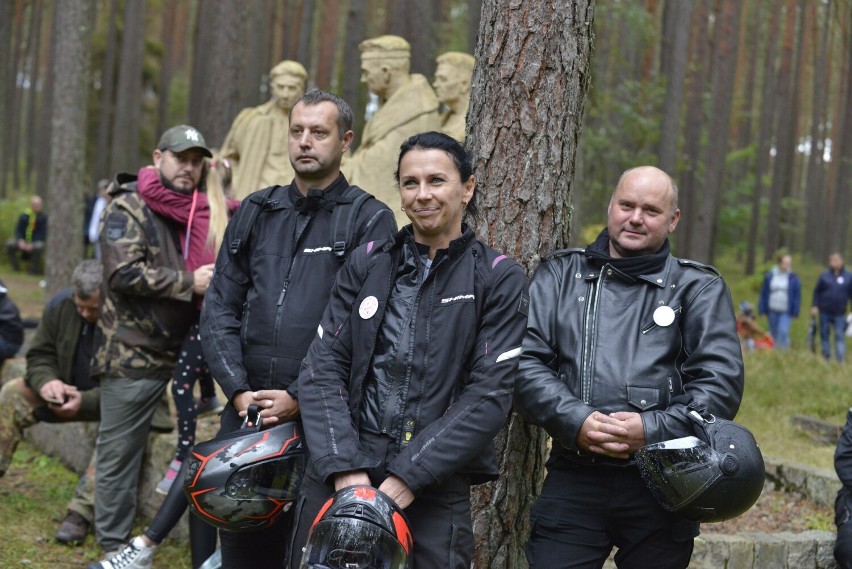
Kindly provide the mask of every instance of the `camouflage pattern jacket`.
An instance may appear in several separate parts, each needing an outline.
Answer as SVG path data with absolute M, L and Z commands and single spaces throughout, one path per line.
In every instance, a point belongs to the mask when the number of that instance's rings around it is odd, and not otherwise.
M 180 344 L 197 315 L 192 299 L 193 274 L 186 270 L 178 238 L 178 226 L 153 212 L 146 206 L 136 190 L 136 176 L 120 173 L 101 221 L 99 240 L 104 270 L 103 302 L 99 324 L 103 334 L 103 341 L 96 352 L 92 372 L 93 376 L 157 379 L 167 380 L 171 378 Z

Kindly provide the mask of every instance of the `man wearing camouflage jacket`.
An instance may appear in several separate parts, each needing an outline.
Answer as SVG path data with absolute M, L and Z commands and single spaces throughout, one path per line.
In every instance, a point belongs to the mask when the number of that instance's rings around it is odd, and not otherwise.
M 113 198 L 103 214 L 99 240 L 104 268 L 104 294 L 100 325 L 104 339 L 95 355 L 92 373 L 101 383 L 101 420 L 97 443 L 97 473 L 95 507 L 95 534 L 105 552 L 116 551 L 130 536 L 136 511 L 137 484 L 143 455 L 155 409 L 171 379 L 179 347 L 194 317 L 193 294 L 202 294 L 209 283 L 213 265 L 205 265 L 192 272 L 186 271 L 178 227 L 151 211 L 136 192 L 136 176 L 119 174 L 111 194 Z M 201 134 L 191 126 L 182 125 L 166 130 L 152 156 L 162 184 L 173 191 L 190 193 L 199 185 L 205 156 L 212 157 Z

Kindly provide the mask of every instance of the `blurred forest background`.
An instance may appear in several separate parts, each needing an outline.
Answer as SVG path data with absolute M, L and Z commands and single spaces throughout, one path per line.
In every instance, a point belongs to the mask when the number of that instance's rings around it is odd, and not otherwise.
M 749 275 L 781 247 L 821 262 L 831 250 L 852 251 L 849 224 L 852 160 L 852 0 L 596 0 L 592 74 L 572 196 L 571 240 L 576 246 L 587 243 L 601 226 L 610 193 L 623 169 L 643 163 L 658 164 L 678 181 L 683 219 L 675 239 L 675 254 L 709 262 L 722 253 L 733 255 Z M 0 200 L 20 202 L 34 192 L 46 197 L 51 224 L 81 225 L 84 195 L 93 195 L 96 180 L 146 164 L 162 130 L 185 121 L 201 129 L 210 145 L 220 145 L 238 111 L 268 100 L 266 72 L 281 59 L 298 60 L 309 70 L 309 85 L 331 90 L 350 102 L 362 126 L 370 98 L 360 80 L 358 42 L 387 32 L 405 37 L 412 44 L 412 71 L 433 77 L 436 55 L 452 49 L 474 53 L 482 0 L 1 0 L 0 15 Z M 16 213 L 1 218 L 3 234 L 10 234 Z M 51 249 L 78 246 L 68 239 L 49 243 Z M 60 258 L 79 257 L 72 247 Z M 74 167 L 61 164 L 72 156 Z

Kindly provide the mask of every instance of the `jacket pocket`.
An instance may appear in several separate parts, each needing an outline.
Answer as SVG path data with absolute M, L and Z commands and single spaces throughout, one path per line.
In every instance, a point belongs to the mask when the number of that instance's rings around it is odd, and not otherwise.
M 664 402 L 661 398 L 665 397 L 662 389 L 655 387 L 633 386 L 627 386 L 627 397 L 629 405 L 641 411 L 647 411 L 662 407 Z

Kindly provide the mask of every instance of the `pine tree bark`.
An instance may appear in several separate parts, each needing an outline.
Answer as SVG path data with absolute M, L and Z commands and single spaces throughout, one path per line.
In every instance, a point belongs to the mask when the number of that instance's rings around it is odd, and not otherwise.
M 709 124 L 706 158 L 704 162 L 705 175 L 701 193 L 702 197 L 697 209 L 697 215 L 691 227 L 691 256 L 699 261 L 712 262 L 713 258 L 718 216 L 722 193 L 722 183 L 728 146 L 728 130 L 732 106 L 735 68 L 736 67 L 739 31 L 739 20 L 742 7 L 739 0 L 722 0 L 719 13 L 716 19 L 714 37 L 715 41 L 711 79 L 712 97 L 711 120 Z
M 781 10 L 781 5 L 775 5 L 772 10 L 763 60 L 763 81 L 760 100 L 760 113 L 756 154 L 754 169 L 754 187 L 752 193 L 750 221 L 747 240 L 747 254 L 745 272 L 748 276 L 754 274 L 756 266 L 757 248 L 761 214 L 761 204 L 765 191 L 764 177 L 768 169 L 775 112 L 774 96 L 776 75 L 775 64 L 777 49 Z
M 65 0 L 55 4 L 56 34 L 53 38 L 57 45 L 56 59 L 52 72 L 56 82 L 54 104 L 51 109 L 53 127 L 50 148 L 49 192 L 47 201 L 50 220 L 47 248 L 46 277 L 48 298 L 67 285 L 75 265 L 82 256 L 82 230 L 86 137 L 87 107 L 94 0 Z
M 589 78 L 594 0 L 521 0 L 510 4 L 496 0 L 484 0 L 468 120 L 468 144 L 476 158 L 475 169 L 483 218 L 477 226 L 477 236 L 521 263 L 531 275 L 543 254 L 567 244 L 570 224 L 570 199 L 577 150 Z M 528 514 L 533 498 L 538 494 L 544 473 L 545 435 L 514 414 L 496 440 L 501 477 L 496 481 L 473 489 L 474 532 L 478 539 L 473 567 L 494 568 L 526 567 L 522 549 L 528 535 Z
M 116 114 L 113 122 L 112 141 L 111 172 L 132 171 L 138 168 L 142 162 L 139 150 L 139 139 L 141 112 L 141 98 L 143 53 L 145 38 L 144 26 L 145 20 L 145 0 L 126 0 L 125 8 L 116 94 L 116 109 L 121 109 Z
M 828 103 L 828 89 L 825 89 L 826 79 L 829 75 L 829 63 L 828 52 L 832 6 L 831 0 L 825 0 L 822 18 L 822 26 L 820 30 L 820 3 L 814 4 L 810 6 L 814 14 L 813 21 L 814 37 L 818 38 L 819 48 L 812 51 L 813 80 L 810 142 L 805 193 L 809 198 L 806 203 L 807 213 L 805 228 L 806 248 L 815 259 L 825 259 L 829 253 L 829 242 L 821 229 L 821 220 L 827 218 L 826 201 L 826 190 L 823 183 L 825 167 L 823 157 L 826 146 L 826 126 Z
M 661 68 L 666 78 L 666 91 L 662 114 L 658 152 L 658 163 L 660 168 L 666 172 L 674 172 L 675 154 L 679 137 L 679 125 L 684 92 L 684 81 L 686 73 L 690 24 L 692 12 L 692 3 L 667 0 L 665 6 L 666 17 L 670 19 L 670 24 L 665 27 L 663 41 Z
M 341 92 L 342 98 L 349 103 L 355 116 L 353 148 L 357 148 L 360 141 L 360 137 L 364 124 L 364 108 L 366 100 L 360 81 L 360 53 L 357 46 L 365 39 L 366 21 L 366 0 L 349 0 L 344 38 L 343 53 L 343 80 Z
M 110 1 L 104 63 L 101 73 L 101 82 L 100 103 L 98 109 L 98 122 L 96 140 L 96 148 L 92 173 L 94 178 L 99 179 L 112 177 L 116 172 L 110 171 L 111 161 L 111 147 L 109 140 L 113 117 L 116 69 L 116 56 L 118 0 Z
M 336 57 L 339 33 L 339 24 L 340 0 L 326 0 L 322 5 L 321 23 L 319 35 L 320 39 L 318 51 L 318 58 L 315 76 L 315 83 L 318 88 L 328 90 L 332 84 L 333 78 L 333 73 L 336 68 Z
M 685 120 L 684 142 L 683 161 L 685 165 L 678 184 L 680 188 L 679 203 L 681 211 L 681 226 L 689 228 L 693 225 L 698 202 L 696 189 L 698 185 L 702 144 L 702 135 L 706 119 L 703 101 L 709 66 L 707 57 L 708 49 L 707 33 L 708 25 L 708 0 L 699 0 L 695 3 L 692 25 L 690 55 L 690 67 L 688 89 L 686 104 L 687 112 Z M 691 231 L 683 231 L 677 239 L 677 248 L 680 256 L 694 258 Z
M 787 0 L 786 5 L 786 21 L 777 81 L 776 97 L 775 158 L 773 163 L 772 178 L 769 195 L 769 204 L 764 249 L 764 259 L 768 261 L 782 245 L 780 227 L 782 220 L 782 201 L 786 181 L 782 179 L 787 172 L 787 165 L 782 162 L 787 158 L 792 158 L 787 151 L 791 144 L 792 132 L 788 123 L 793 119 L 792 114 L 790 94 L 793 75 L 793 66 L 797 8 L 795 0 Z
M 849 181 L 852 177 L 852 42 L 846 40 L 845 45 L 847 49 L 845 67 L 845 82 L 843 99 L 840 105 L 841 112 L 838 118 L 839 128 L 839 147 L 837 151 L 838 168 L 837 175 L 834 180 L 834 193 L 837 198 L 835 215 L 843 220 L 847 219 L 852 200 L 849 195 Z M 848 223 L 841 223 L 837 221 L 835 233 L 829 235 L 836 240 L 837 245 L 831 248 L 841 250 L 841 246 L 846 244 L 849 236 Z
M 195 126 L 200 129 L 209 147 L 219 147 L 228 133 L 232 120 L 239 111 L 239 86 L 240 71 L 243 60 L 244 33 L 246 20 L 246 5 L 244 0 L 208 0 L 205 4 L 210 11 L 209 24 L 214 31 L 202 54 L 197 53 L 195 57 L 204 57 L 214 63 L 216 72 L 207 74 L 203 79 L 200 111 Z

